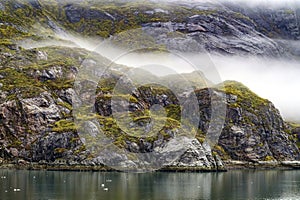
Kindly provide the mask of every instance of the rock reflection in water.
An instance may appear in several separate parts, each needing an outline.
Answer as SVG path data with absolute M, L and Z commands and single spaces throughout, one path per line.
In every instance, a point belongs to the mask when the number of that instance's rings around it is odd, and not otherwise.
M 213 199 L 222 199 L 226 200 L 237 199 L 300 199 L 300 171 L 281 171 L 277 170 L 261 171 L 232 171 L 224 173 L 154 173 L 140 174 L 118 173 L 90 172 L 26 171 L 0 170 L 0 199 L 10 200 L 27 199 L 65 199 L 80 200 L 84 199 L 115 200 L 173 200 L 179 199 L 186 200 Z M 16 192 L 15 189 L 21 189 Z

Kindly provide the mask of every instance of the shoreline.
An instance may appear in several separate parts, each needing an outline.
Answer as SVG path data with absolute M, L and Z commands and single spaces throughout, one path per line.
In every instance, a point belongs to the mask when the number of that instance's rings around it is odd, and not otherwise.
M 150 170 L 146 172 L 197 172 L 201 173 L 214 172 L 225 172 L 233 170 L 300 170 L 300 161 L 283 161 L 279 162 L 275 161 L 263 161 L 255 162 L 235 161 L 232 160 L 228 161 L 224 161 L 224 168 L 219 169 L 217 168 L 193 167 L 167 167 L 156 170 Z M 81 164 L 75 165 L 58 164 L 50 163 L 46 164 L 34 163 L 19 164 L 13 163 L 0 163 L 0 169 L 21 170 L 34 170 L 57 171 L 69 171 L 82 172 L 86 171 L 101 172 L 145 172 L 145 171 L 130 170 L 123 171 L 125 170 L 118 170 L 107 166 L 103 166 L 95 165 L 96 166 L 88 165 L 79 165 Z

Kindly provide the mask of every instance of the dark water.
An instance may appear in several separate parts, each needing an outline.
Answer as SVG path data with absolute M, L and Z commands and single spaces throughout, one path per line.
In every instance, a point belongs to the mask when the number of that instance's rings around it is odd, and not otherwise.
M 89 172 L 61 172 L 39 171 L 28 171 L 0 170 L 0 200 L 7 200 L 29 199 L 36 200 L 99 200 L 181 200 L 222 199 L 226 200 L 243 199 L 300 199 L 300 171 L 282 171 L 278 170 L 262 171 L 232 171 L 224 173 L 157 173 L 139 174 L 117 173 Z M 103 189 L 108 187 L 108 192 Z M 104 188 L 100 185 L 105 184 Z

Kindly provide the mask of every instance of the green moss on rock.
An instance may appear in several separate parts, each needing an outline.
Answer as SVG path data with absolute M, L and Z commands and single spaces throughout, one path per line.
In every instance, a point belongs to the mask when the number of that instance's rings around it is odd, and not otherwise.
M 74 122 L 70 120 L 63 119 L 61 120 L 60 120 L 56 122 L 55 123 L 52 129 L 52 131 L 60 133 L 69 132 L 76 132 L 78 128 L 74 123 Z
M 267 100 L 260 97 L 253 92 L 247 87 L 240 83 L 235 81 L 225 81 L 220 89 L 226 93 L 229 94 L 238 96 L 237 97 L 237 105 L 234 106 L 240 105 L 239 106 L 246 110 L 253 109 L 251 110 L 256 110 L 263 106 L 265 106 L 269 104 L 270 102 Z

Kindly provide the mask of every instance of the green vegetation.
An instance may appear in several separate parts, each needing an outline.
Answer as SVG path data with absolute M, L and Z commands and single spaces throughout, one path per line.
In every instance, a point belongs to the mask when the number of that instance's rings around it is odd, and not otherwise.
M 5 68 L 1 68 L 0 70 L 0 74 L 5 77 L 4 79 L 0 79 L 0 81 L 3 85 L 3 87 L 1 87 L 1 90 L 6 91 L 10 93 L 8 97 L 10 99 L 14 99 L 17 97 L 23 97 L 23 98 L 35 96 L 39 94 L 44 91 L 42 87 L 42 83 L 38 80 L 30 77 L 27 75 L 21 70 L 20 70 L 13 68 L 7 67 Z
M 216 154 L 220 156 L 222 160 L 228 160 L 232 159 L 230 157 L 226 152 L 223 147 L 219 145 L 215 145 L 212 151 L 213 151 L 213 154 Z
M 110 93 L 112 93 L 118 81 L 118 78 L 120 77 L 116 77 L 112 76 L 114 77 L 105 78 L 101 78 L 98 84 L 96 92 L 101 92 L 105 94 Z
M 180 128 L 180 122 L 171 118 L 165 117 L 152 116 L 149 111 L 145 111 L 143 117 L 142 112 L 138 114 L 133 112 L 130 116 L 126 113 L 122 114 L 119 113 L 118 117 L 114 118 L 101 116 L 96 114 L 92 116 L 90 115 L 85 116 L 83 115 L 77 116 L 84 121 L 88 120 L 92 121 L 97 120 L 99 123 L 99 128 L 102 134 L 99 134 L 95 137 L 86 136 L 87 143 L 90 145 L 97 145 L 97 141 L 102 141 L 104 136 L 107 138 L 113 139 L 113 144 L 120 148 L 126 148 L 126 141 L 134 142 L 139 145 L 141 138 L 146 142 L 152 143 L 157 140 L 159 135 L 163 136 L 166 139 L 170 138 L 168 131 L 174 130 L 174 131 Z M 67 121 L 64 120 L 59 123 L 55 123 L 55 129 L 53 131 L 63 130 L 67 127 L 75 127 Z M 151 130 L 151 133 L 146 131 L 145 130 L 146 125 L 154 121 L 154 125 Z
M 295 14 L 293 10 L 291 9 L 286 9 L 285 12 L 285 14 L 291 15 Z
M 274 161 L 276 159 L 272 156 L 266 156 L 264 160 L 267 161 Z
M 300 126 L 300 124 L 297 122 L 287 122 L 289 126 L 291 126 L 292 129 L 299 128 Z
M 296 142 L 296 144 L 299 150 L 300 150 L 300 136 L 299 132 L 300 128 L 300 124 L 296 122 L 287 122 L 288 127 L 286 127 L 288 131 L 287 133 L 289 134 L 289 139 L 294 142 Z
M 84 151 L 86 151 L 86 147 L 83 145 L 81 146 L 76 150 L 74 152 L 75 155 L 77 155 Z
M 74 122 L 70 120 L 62 119 L 62 120 L 55 122 L 54 127 L 53 125 L 52 131 L 60 133 L 69 132 L 75 132 L 77 131 L 77 127 L 74 123 Z
M 62 79 L 49 80 L 45 82 L 46 86 L 52 90 L 54 91 L 55 90 L 59 90 L 71 88 L 73 87 L 74 81 L 73 79 L 69 80 L 71 79 L 60 78 Z
M 165 107 L 167 115 L 167 117 L 175 120 L 180 121 L 181 119 L 181 106 L 177 104 L 172 104 L 168 105 Z
M 140 139 L 144 139 L 144 140 L 149 142 L 153 142 L 157 139 L 158 135 L 163 135 L 166 139 L 170 137 L 170 135 L 166 134 L 166 130 L 171 130 L 178 129 L 180 125 L 179 122 L 170 118 L 155 118 L 154 125 L 151 132 L 155 133 L 153 134 L 147 133 L 144 129 L 145 125 L 150 123 L 153 119 L 148 116 L 137 117 L 132 119 L 127 116 L 122 121 L 117 122 L 122 126 L 122 130 L 117 124 L 116 119 L 108 117 L 100 119 L 100 123 L 102 126 L 102 130 L 107 137 L 111 137 L 115 138 L 114 144 L 120 147 L 124 147 L 126 141 L 136 142 L 138 144 L 140 143 Z M 135 126 L 131 128 L 124 127 L 130 123 L 130 122 L 134 122 Z
M 219 88 L 220 90 L 226 92 L 224 93 L 235 95 L 237 96 L 237 100 L 236 104 L 233 104 L 233 106 L 240 106 L 244 109 L 246 110 L 250 110 L 254 111 L 259 109 L 262 106 L 266 106 L 270 103 L 269 101 L 258 96 L 248 88 L 242 84 L 238 82 L 234 81 L 226 81 L 222 84 L 225 86 Z
M 299 150 L 300 150 L 300 141 L 297 141 L 296 144 Z
M 73 109 L 72 105 L 71 105 L 68 103 L 63 101 L 61 102 L 56 103 L 61 106 L 66 108 L 71 111 Z
M 19 148 L 23 143 L 23 142 L 17 139 L 16 139 L 7 147 L 10 148 Z
M 238 19 L 246 20 L 252 22 L 252 21 L 249 17 L 244 15 L 244 14 L 238 12 L 234 12 L 234 17 Z
M 58 154 L 61 154 L 67 151 L 67 149 L 63 148 L 58 148 L 54 149 L 54 152 Z
M 2 85 L 1 90 L 9 93 L 8 94 L 7 99 L 27 98 L 34 97 L 45 91 L 51 91 L 55 93 L 56 91 L 73 87 L 74 77 L 71 73 L 71 68 L 78 67 L 80 66 L 80 62 L 76 57 L 80 55 L 82 50 L 72 49 L 71 52 L 69 48 L 57 47 L 45 47 L 45 48 L 30 50 L 26 50 L 22 49 L 18 52 L 10 50 L 11 54 L 11 58 L 9 57 L 0 61 L 0 67 L 0 75 L 4 77 L 0 81 Z M 41 78 L 42 72 L 49 70 L 59 71 L 55 78 L 51 80 L 45 80 Z M 44 52 L 48 58 L 47 60 L 37 60 L 37 53 L 38 51 Z M 12 43 L 7 41 L 6 40 L 8 46 Z M 16 56 L 20 59 L 15 59 Z
M 9 3 L 6 3 L 6 9 L 4 10 L 0 10 L 0 22 L 4 22 L 4 23 L 0 25 L 0 39 L 3 40 L 7 40 L 7 42 L 12 41 L 14 42 L 22 40 L 26 38 L 33 37 L 34 35 L 32 31 L 31 31 L 33 24 L 43 20 L 45 18 L 41 10 L 34 9 L 34 8 L 25 3 L 21 8 L 16 9 L 12 7 L 13 5 Z M 0 46 L 1 49 L 2 47 L 8 45 L 2 42 L 2 43 Z

